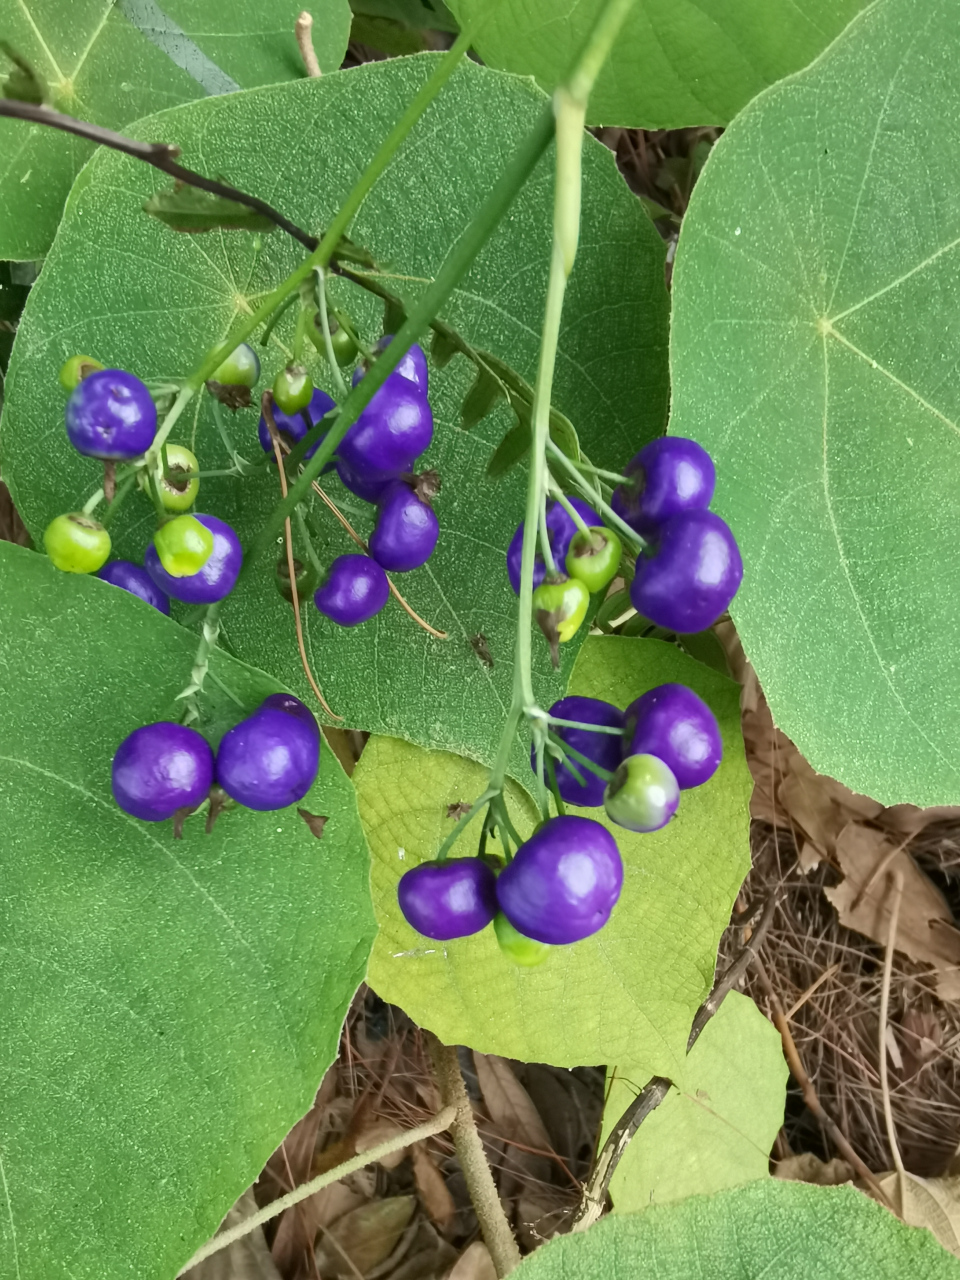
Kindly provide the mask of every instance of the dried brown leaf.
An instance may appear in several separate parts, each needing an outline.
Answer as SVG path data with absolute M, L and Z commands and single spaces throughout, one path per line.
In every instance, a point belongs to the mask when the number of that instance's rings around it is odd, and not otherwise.
M 931 965 L 937 974 L 937 993 L 945 1000 L 960 998 L 960 932 L 953 927 L 951 911 L 943 896 L 928 877 L 918 868 L 908 853 L 879 831 L 851 821 L 842 831 L 836 843 L 836 856 L 845 878 L 838 887 L 824 889 L 825 895 L 837 909 L 841 923 L 885 946 L 889 929 L 892 876 L 899 870 L 905 880 L 895 948 L 920 964 Z
M 446 1280 L 497 1280 L 497 1273 L 486 1245 L 477 1240 L 467 1248 L 447 1275 Z
M 777 795 L 783 813 L 789 818 L 793 826 L 803 833 L 818 855 L 834 863 L 837 838 L 848 823 L 857 819 L 870 820 L 882 813 L 882 806 L 866 797 L 853 792 L 832 778 L 817 773 L 800 754 L 795 751 L 790 757 L 784 777 L 778 788 Z M 805 869 L 809 870 L 816 865 L 808 851 Z
M 410 1152 L 413 1162 L 413 1169 L 417 1187 L 423 1205 L 432 1220 L 443 1230 L 450 1228 L 456 1218 L 456 1205 L 443 1177 L 435 1163 L 425 1143 L 416 1143 Z
M 410 1222 L 416 1207 L 416 1197 L 410 1195 L 391 1197 L 370 1203 L 350 1212 L 325 1231 L 316 1251 L 316 1261 L 323 1277 L 355 1277 L 358 1272 L 362 1275 L 384 1261 L 396 1248 Z
M 812 1153 L 806 1152 L 778 1161 L 774 1169 L 774 1175 L 777 1179 L 800 1181 L 822 1186 L 836 1186 L 849 1182 L 853 1177 L 853 1168 L 845 1161 L 836 1157 L 825 1163 Z
M 193 1280 L 280 1280 L 280 1274 L 273 1262 L 262 1231 L 258 1228 L 220 1252 L 212 1255 L 186 1273 Z M 220 1229 L 222 1231 L 238 1224 L 256 1213 L 258 1207 L 251 1188 L 244 1193 L 227 1215 Z
M 955 1255 L 960 1257 L 960 1177 L 922 1178 L 909 1174 L 902 1175 L 892 1172 L 878 1177 L 879 1184 L 898 1214 L 908 1225 L 927 1228 L 934 1234 L 943 1247 Z
M 506 1060 L 495 1055 L 487 1055 L 475 1051 L 474 1056 L 480 1089 L 492 1121 L 505 1137 L 541 1152 L 551 1151 L 550 1139 L 542 1120 L 525 1089 Z

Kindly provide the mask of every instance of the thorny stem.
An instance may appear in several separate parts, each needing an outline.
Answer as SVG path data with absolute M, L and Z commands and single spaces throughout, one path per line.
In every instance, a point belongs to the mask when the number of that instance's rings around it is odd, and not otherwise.
M 451 1134 L 473 1207 L 499 1280 L 511 1273 L 521 1262 L 520 1252 L 502 1206 L 474 1119 L 472 1107 L 463 1082 L 456 1048 L 443 1045 L 431 1034 L 427 1033 L 430 1053 L 444 1106 L 455 1108 L 455 1118 L 451 1127 Z
M 364 1151 L 356 1156 L 304 1183 L 231 1228 L 216 1235 L 195 1253 L 177 1274 L 182 1277 L 202 1261 L 248 1235 L 267 1222 L 328 1186 L 363 1168 L 429 1137 L 449 1129 L 457 1116 L 456 1106 L 448 1105 L 428 1121 Z

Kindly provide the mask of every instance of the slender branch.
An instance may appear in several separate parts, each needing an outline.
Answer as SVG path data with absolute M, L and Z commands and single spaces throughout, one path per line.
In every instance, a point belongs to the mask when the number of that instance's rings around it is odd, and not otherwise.
M 879 1021 L 879 1069 L 883 1109 L 888 1140 L 895 1169 L 902 1179 L 906 1173 L 897 1139 L 890 1098 L 888 1071 L 888 1054 L 886 1041 L 893 956 L 896 943 L 898 921 L 904 886 L 903 872 L 898 870 L 894 873 L 893 896 L 884 960 Z
M 457 1117 L 457 1108 L 448 1105 L 428 1121 L 364 1151 L 330 1170 L 297 1187 L 233 1227 L 216 1235 L 195 1253 L 177 1274 L 182 1276 L 205 1259 L 221 1251 L 285 1211 L 330 1185 L 365 1167 L 431 1136 L 449 1129 Z
M 308 78 L 319 78 L 322 74 L 315 51 L 312 38 L 313 16 L 307 11 L 302 11 L 297 18 L 295 25 L 295 34 L 307 74 Z
M 56 111 L 51 108 L 11 99 L 0 99 L 0 115 L 18 119 L 60 130 L 139 159 L 184 184 L 234 201 L 258 212 L 311 251 L 316 250 L 319 240 L 292 222 L 266 202 L 226 183 L 205 177 L 177 163 L 174 158 L 180 154 L 180 148 L 174 145 L 156 142 L 144 143 L 113 131 Z
M 451 1133 L 472 1204 L 499 1280 L 520 1265 L 520 1252 L 502 1206 L 474 1119 L 472 1107 L 463 1082 L 456 1048 L 443 1045 L 428 1032 L 430 1052 L 442 1099 L 447 1107 L 456 1108 L 456 1117 L 451 1127 Z

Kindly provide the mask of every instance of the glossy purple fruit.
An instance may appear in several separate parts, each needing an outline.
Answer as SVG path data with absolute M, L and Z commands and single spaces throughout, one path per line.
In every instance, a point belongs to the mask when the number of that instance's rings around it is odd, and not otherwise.
M 365 501 L 372 503 L 378 502 L 387 488 L 398 480 L 400 474 L 412 472 L 413 460 L 397 471 L 384 472 L 374 471 L 357 471 L 342 459 L 338 458 L 335 463 L 335 469 L 343 485 L 351 492 Z
M 152 543 L 148 546 L 144 556 L 145 566 L 152 579 L 168 596 L 188 604 L 210 604 L 225 598 L 233 588 L 242 565 L 242 548 L 236 533 L 229 525 L 214 516 L 196 513 L 195 518 L 213 533 L 214 543 L 213 550 L 208 560 L 196 574 L 176 578 L 166 572 Z
M 207 741 L 192 728 L 169 722 L 157 722 L 138 728 L 121 742 L 114 757 L 112 769 L 112 787 L 115 800 L 121 809 L 139 819 L 156 822 L 170 818 L 181 809 L 193 809 L 205 799 L 213 782 L 214 769 L 213 754 Z
M 315 717 L 308 707 L 292 695 L 281 693 L 276 693 L 267 696 L 262 703 L 259 710 L 269 709 L 281 711 L 293 716 L 310 727 L 312 732 L 319 738 L 320 730 Z
M 624 756 L 647 753 L 659 758 L 671 769 L 681 789 L 689 789 L 703 784 L 714 774 L 722 759 L 722 740 L 716 719 L 710 708 L 694 691 L 679 683 L 667 683 L 649 690 L 630 704 L 624 713 Z
M 695 441 L 681 437 L 667 436 L 651 441 L 633 457 L 624 469 L 624 475 L 630 477 L 632 483 L 615 488 L 611 502 L 612 508 L 623 520 L 645 537 L 649 536 L 659 524 L 668 518 L 686 511 L 707 509 L 713 496 L 715 485 L 715 468 L 709 454 Z
M 334 401 L 322 390 L 315 388 L 306 410 L 290 415 L 283 413 L 277 406 L 273 408 L 275 424 L 279 432 L 291 446 L 296 445 L 307 434 L 308 428 L 304 415 L 309 418 L 311 427 L 316 425 L 335 405 Z M 258 425 L 258 436 L 261 447 L 264 451 L 272 454 L 273 448 L 268 428 L 262 413 Z M 305 457 L 310 458 L 322 441 L 323 436 L 306 452 Z
M 376 527 L 368 542 L 371 555 L 384 569 L 399 572 L 413 570 L 425 564 L 434 551 L 439 535 L 438 519 L 431 507 L 420 499 L 407 483 L 398 480 L 386 490 L 380 500 Z
M 132 562 L 120 560 L 108 563 L 99 570 L 97 577 L 138 597 L 165 615 L 170 614 L 170 599 L 155 583 L 145 568 Z
M 338 455 L 356 472 L 363 474 L 374 472 L 401 472 L 430 445 L 433 433 L 433 419 L 428 399 L 412 382 L 393 372 L 357 420 L 348 430 L 338 446 Z
M 106 460 L 124 460 L 136 458 L 148 450 L 158 429 L 156 407 L 147 387 L 137 377 L 123 370 L 102 369 L 87 375 L 72 391 L 66 405 L 66 430 L 72 445 L 80 454 Z
M 319 736 L 314 727 L 286 710 L 271 706 L 261 706 L 255 713 L 229 730 L 221 740 L 216 757 L 216 781 L 231 798 L 248 808 L 259 811 L 271 811 L 284 808 L 299 801 L 306 795 L 316 778 L 319 766 Z
M 578 528 L 559 502 L 555 502 L 547 508 L 546 520 L 551 548 L 558 567 L 563 573 L 568 550 Z M 519 594 L 523 531 L 524 526 L 522 522 L 515 531 L 507 550 L 507 568 L 509 580 L 515 594 Z M 589 526 L 602 525 L 602 519 L 587 503 L 577 497 L 572 497 L 568 500 Z M 533 583 L 534 589 L 544 581 L 546 569 L 539 551 L 535 559 Z
M 569 746 L 583 754 L 608 771 L 613 772 L 619 765 L 623 751 L 622 735 L 554 726 L 551 730 Z M 624 713 L 608 702 L 590 697 L 570 696 L 556 701 L 549 710 L 549 714 L 558 718 L 610 727 L 622 730 L 624 722 Z M 564 763 L 555 761 L 554 766 L 559 793 L 565 802 L 581 806 L 599 806 L 603 804 L 605 781 L 574 759 L 574 765 L 583 779 L 582 784 Z M 531 767 L 536 770 L 535 752 L 531 748 Z
M 727 609 L 741 582 L 743 571 L 741 556 L 732 532 L 720 517 L 708 511 L 693 511 L 671 517 L 658 527 L 656 537 L 637 559 L 635 577 L 630 589 L 630 598 L 637 611 L 659 626 L 680 633 L 692 633 L 706 629 Z
M 359 554 L 348 554 L 336 558 L 330 566 L 328 576 L 315 593 L 314 602 L 320 612 L 341 626 L 353 626 L 361 624 L 376 615 L 385 605 L 389 596 L 389 584 L 383 568 L 370 557 Z
M 426 356 L 419 344 L 414 343 L 401 358 L 393 372 L 413 383 L 426 395 L 428 389 L 428 368 Z M 384 335 L 376 344 L 375 350 L 378 354 L 384 351 L 390 344 L 392 340 L 392 335 Z M 359 379 L 355 373 L 354 378 L 354 386 Z
M 527 937 L 553 945 L 570 944 L 594 934 L 606 923 L 622 888 L 623 868 L 616 841 L 609 831 L 595 820 L 567 814 L 547 821 L 519 850 L 496 880 L 498 904 L 513 926 Z
M 401 912 L 412 927 L 427 937 L 444 941 L 467 936 L 478 932 L 491 922 L 497 910 L 496 878 L 491 868 L 478 858 L 465 858 L 438 862 L 427 862 L 406 872 L 398 883 L 398 899 Z

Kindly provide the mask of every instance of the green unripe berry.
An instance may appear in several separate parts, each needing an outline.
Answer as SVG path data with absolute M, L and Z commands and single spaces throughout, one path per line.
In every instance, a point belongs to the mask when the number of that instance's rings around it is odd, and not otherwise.
M 329 322 L 331 345 L 337 365 L 344 366 L 352 362 L 358 353 L 358 346 L 346 328 L 341 325 L 331 316 Z M 320 355 L 327 356 L 327 349 L 318 313 L 314 315 L 306 332 Z M 347 317 L 352 329 L 352 320 Z
M 223 343 L 216 354 L 222 355 L 222 361 L 210 377 L 210 381 L 226 386 L 243 386 L 251 389 L 260 377 L 260 361 L 255 351 L 246 343 L 241 343 L 231 351 Z
M 295 558 L 294 565 L 298 602 L 302 603 L 313 595 L 319 585 L 319 576 L 312 564 L 304 564 Z M 278 559 L 275 581 L 278 591 L 289 604 L 293 602 L 290 580 L 289 569 L 285 556 Z
M 61 368 L 58 375 L 60 384 L 66 392 L 72 392 L 81 381 L 91 373 L 101 370 L 105 367 L 93 358 L 85 355 L 74 355 L 67 360 Z
M 154 535 L 153 542 L 164 570 L 173 577 L 179 578 L 195 575 L 206 564 L 213 550 L 214 542 L 213 533 L 192 515 L 181 515 L 161 526 Z
M 591 595 L 601 591 L 613 580 L 619 568 L 622 550 L 620 538 L 616 533 L 604 527 L 591 527 L 589 535 L 578 531 L 572 539 L 565 563 L 568 574 L 584 583 Z
M 663 828 L 675 815 L 680 801 L 680 791 L 676 777 L 667 764 L 653 754 L 639 753 L 624 758 L 605 789 L 604 806 L 608 817 L 617 824 L 635 832 L 649 833 Z
M 276 375 L 273 386 L 273 395 L 278 408 L 287 415 L 298 413 L 309 405 L 313 392 L 313 383 L 306 370 L 299 366 L 288 366 Z
M 107 530 L 97 521 L 90 516 L 80 512 L 59 515 L 47 527 L 44 534 L 44 546 L 49 557 L 56 567 L 65 572 L 87 574 L 96 572 L 107 562 L 111 548 L 111 539 Z
M 547 957 L 551 949 L 550 945 L 527 937 L 516 929 L 502 912 L 498 912 L 493 921 L 494 929 L 498 944 L 503 954 L 515 964 L 524 967 L 533 967 L 542 963 Z
M 552 632 L 560 643 L 568 642 L 576 633 L 585 618 L 591 595 L 583 582 L 575 578 L 567 578 L 559 581 L 544 581 L 533 593 L 533 614 L 549 639 Z
M 167 465 L 160 477 L 158 487 L 161 502 L 165 510 L 179 513 L 186 511 L 194 504 L 199 488 L 199 479 L 196 473 L 199 469 L 198 459 L 187 447 L 176 445 L 167 445 L 165 451 Z

